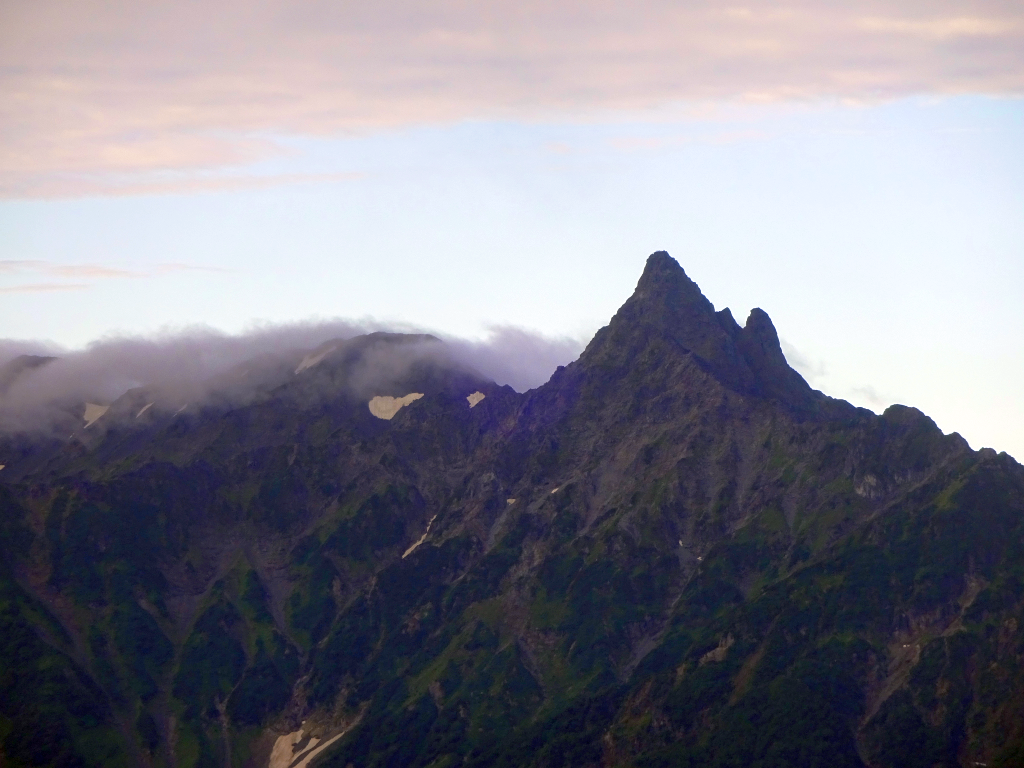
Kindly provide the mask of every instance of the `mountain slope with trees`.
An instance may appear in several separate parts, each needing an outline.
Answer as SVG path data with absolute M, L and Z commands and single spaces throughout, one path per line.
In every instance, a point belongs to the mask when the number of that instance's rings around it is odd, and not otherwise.
M 975 450 L 913 408 L 893 406 L 880 416 L 816 392 L 787 364 L 768 314 L 755 308 L 743 326 L 711 305 L 676 262 L 661 251 L 652 255 L 634 293 L 577 360 L 525 395 L 494 384 L 434 353 L 404 355 L 436 341 L 380 333 L 339 343 L 307 371 L 275 370 L 245 402 L 211 402 L 178 415 L 157 409 L 71 442 L 24 447 L 0 488 L 0 750 L 3 765 L 266 766 L 277 738 L 297 730 L 331 743 L 314 761 L 324 766 L 921 766 L 1021 765 L 1024 746 L 1024 469 L 1006 454 Z M 369 397 L 425 394 L 385 421 L 369 413 Z

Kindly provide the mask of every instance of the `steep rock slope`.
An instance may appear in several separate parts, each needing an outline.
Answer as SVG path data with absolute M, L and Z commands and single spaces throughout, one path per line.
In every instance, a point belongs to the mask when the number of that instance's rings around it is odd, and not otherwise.
M 2 688 L 13 693 L 0 708 L 3 758 L 12 764 L 267 765 L 277 739 L 300 728 L 295 753 L 336 738 L 315 760 L 322 765 L 585 765 L 934 766 L 1019 764 L 1024 742 L 1024 603 L 1024 470 L 1004 453 L 976 452 L 913 409 L 895 405 L 880 417 L 815 392 L 787 365 L 769 316 L 755 308 L 742 326 L 713 307 L 668 254 L 653 253 L 635 292 L 578 359 L 523 396 L 421 351 L 429 339 L 374 335 L 325 347 L 267 379 L 255 395 L 177 414 L 159 411 L 36 458 L 2 492 Z M 425 393 L 388 421 L 373 418 L 367 398 Z M 415 351 L 395 366 L 394 348 Z

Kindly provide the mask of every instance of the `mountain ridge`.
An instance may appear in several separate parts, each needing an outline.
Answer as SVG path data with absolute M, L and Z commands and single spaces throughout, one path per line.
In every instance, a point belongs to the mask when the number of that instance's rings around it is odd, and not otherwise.
M 19 695 L 0 706 L 0 751 L 12 765 L 267 765 L 275 745 L 296 761 L 310 738 L 334 741 L 316 765 L 857 766 L 1013 765 L 1024 752 L 1024 642 L 1024 469 L 1005 454 L 975 451 L 915 409 L 893 405 L 881 416 L 815 392 L 788 366 L 767 313 L 753 309 L 744 326 L 713 306 L 667 253 L 651 255 L 636 290 L 576 361 L 556 371 L 547 384 L 521 395 L 427 354 L 349 388 L 355 369 L 331 354 L 242 405 L 158 415 L 147 425 L 109 429 L 36 471 L 0 483 L 0 615 L 11 643 L 0 649 L 0 684 Z M 369 395 L 427 393 L 384 421 L 369 412 Z M 25 736 L 44 714 L 53 732 L 41 742 Z

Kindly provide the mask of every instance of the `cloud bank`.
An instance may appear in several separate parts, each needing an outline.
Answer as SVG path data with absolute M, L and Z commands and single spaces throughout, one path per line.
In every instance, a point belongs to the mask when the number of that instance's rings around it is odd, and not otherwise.
M 130 390 L 145 386 L 177 401 L 195 403 L 230 390 L 232 382 L 253 372 L 290 377 L 309 352 L 332 340 L 343 339 L 382 329 L 372 322 L 335 321 L 259 327 L 245 334 L 229 335 L 202 327 L 151 338 L 109 338 L 98 341 L 81 350 L 65 350 L 50 344 L 0 339 L 0 377 L 22 355 L 55 356 L 57 360 L 22 371 L 0 394 L 0 431 L 10 432 L 48 430 L 59 424 L 67 424 L 70 412 L 80 416 L 84 403 L 110 404 Z M 503 327 L 493 329 L 489 338 L 479 341 L 451 338 L 443 339 L 446 352 L 454 361 L 521 392 L 544 383 L 558 365 L 564 365 L 577 358 L 584 344 L 574 339 L 554 339 L 519 329 Z M 426 354 L 437 354 L 429 350 L 378 354 L 375 365 L 381 369 L 390 363 L 401 367 Z
M 284 151 L 274 137 L 327 135 L 405 125 L 471 119 L 583 119 L 686 102 L 740 99 L 759 101 L 834 99 L 873 100 L 919 94 L 1024 93 L 1024 5 L 1010 0 L 902 2 L 801 0 L 783 5 L 765 0 L 732 6 L 708 2 L 598 0 L 557 2 L 491 2 L 385 0 L 377 3 L 214 0 L 134 3 L 127 0 L 8 0 L 0 13 L 0 196 L 35 197 L 202 189 L 237 183 L 208 176 L 209 170 L 241 168 Z

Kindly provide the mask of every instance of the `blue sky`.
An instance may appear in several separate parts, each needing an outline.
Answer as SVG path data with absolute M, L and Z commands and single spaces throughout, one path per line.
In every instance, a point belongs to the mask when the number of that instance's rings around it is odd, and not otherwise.
M 666 86 L 664 72 L 693 59 L 695 73 L 725 66 L 698 46 L 677 60 L 663 50 L 646 69 L 618 59 L 624 76 L 603 90 L 571 68 L 530 89 L 536 39 L 501 41 L 507 61 L 465 61 L 447 89 L 444 71 L 430 87 L 390 80 L 385 104 L 321 119 L 309 106 L 341 99 L 330 87 L 295 86 L 306 95 L 280 107 L 293 123 L 259 116 L 236 120 L 189 89 L 205 75 L 235 71 L 216 58 L 177 79 L 174 104 L 194 105 L 192 122 L 166 123 L 166 103 L 103 106 L 96 83 L 81 85 L 80 107 L 104 114 L 96 130 L 53 129 L 49 140 L 24 138 L 22 154 L 6 160 L 6 200 L 0 200 L 0 336 L 78 347 L 111 335 L 145 335 L 201 324 L 235 334 L 260 323 L 360 317 L 477 339 L 501 325 L 586 340 L 630 294 L 648 253 L 666 248 L 718 307 L 729 306 L 740 320 L 756 305 L 771 314 L 792 361 L 818 389 L 877 411 L 895 401 L 920 407 L 946 430 L 1024 458 L 1024 118 L 1019 59 L 997 50 L 1021 25 L 996 3 L 988 16 L 946 18 L 924 10 L 899 22 L 861 14 L 849 27 L 934 42 L 926 51 L 899 39 L 879 51 L 842 31 L 810 3 L 800 21 L 772 38 L 805 40 L 810 30 L 861 56 L 859 75 L 822 83 L 814 68 L 830 61 L 821 44 L 793 44 L 773 80 L 748 61 L 706 93 L 684 77 Z M 55 125 L 43 86 L 9 80 L 21 89 L 28 118 L 6 118 L 8 134 L 43 135 Z M 102 87 L 152 82 L 152 71 L 139 65 L 127 75 L 112 66 Z M 98 48 L 81 42 L 76 67 L 92 74 Z M 231 86 L 241 105 L 281 99 Z M 985 46 L 950 48 L 950 35 L 985 36 Z M 361 36 L 391 40 L 390 30 L 365 21 Z M 25 60 L 44 73 L 54 58 L 25 53 Z M 448 61 L 428 45 L 417 66 Z M 601 27 L 577 43 L 581 50 L 610 32 Z M 620 72 L 604 58 L 593 68 Z

